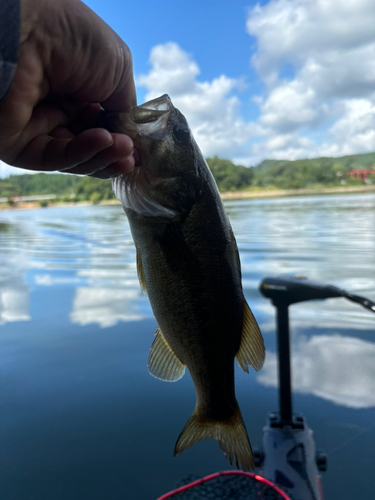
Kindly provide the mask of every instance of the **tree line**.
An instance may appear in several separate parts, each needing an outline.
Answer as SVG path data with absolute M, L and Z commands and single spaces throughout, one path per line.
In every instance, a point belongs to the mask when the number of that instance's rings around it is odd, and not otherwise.
M 7 198 L 11 201 L 15 197 L 22 196 L 45 195 L 56 195 L 56 201 L 67 202 L 92 201 L 94 204 L 104 200 L 109 200 L 114 198 L 110 180 L 104 180 L 83 176 L 67 174 L 52 174 L 39 173 L 35 174 L 31 174 L 13 175 L 4 179 L 0 179 L 0 198 Z
M 297 189 L 318 186 L 333 187 L 339 185 L 356 185 L 365 183 L 363 179 L 358 180 L 349 176 L 350 170 L 365 169 L 370 169 L 375 170 L 375 153 L 366 153 L 368 154 L 351 155 L 338 158 L 325 157 L 312 159 L 304 159 L 292 161 L 282 160 L 265 160 L 254 168 L 254 176 L 256 185 L 262 187 L 272 186 L 282 189 Z M 368 181 L 375 183 L 375 175 L 369 175 Z
M 265 160 L 255 167 L 246 167 L 242 165 L 235 165 L 230 159 L 223 159 L 216 156 L 207 159 L 208 164 L 221 192 L 266 188 L 295 189 L 317 186 L 328 186 L 360 184 L 365 181 L 350 178 L 348 172 L 353 169 L 375 169 L 375 153 L 346 156 L 339 158 L 327 158 L 305 159 L 292 161 L 284 160 Z M 51 174 L 39 173 L 33 174 L 14 175 L 4 179 L 0 179 L 0 198 L 7 198 L 11 199 L 18 196 L 27 196 L 47 194 L 56 195 L 58 201 L 91 201 L 95 203 L 105 200 L 114 199 L 110 180 L 102 180 L 89 177 L 66 174 Z M 375 184 L 375 175 L 370 175 L 368 179 Z

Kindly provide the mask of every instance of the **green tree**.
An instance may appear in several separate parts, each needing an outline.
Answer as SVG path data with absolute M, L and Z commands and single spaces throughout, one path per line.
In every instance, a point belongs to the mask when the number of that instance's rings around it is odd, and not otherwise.
M 90 201 L 94 204 L 99 204 L 102 199 L 102 197 L 100 193 L 96 191 L 95 191 L 91 193 L 90 197 Z
M 221 192 L 238 190 L 247 188 L 251 185 L 254 175 L 252 168 L 247 168 L 241 165 L 235 165 L 231 160 L 218 158 L 216 155 L 212 158 L 207 158 L 206 160 L 209 167 Z

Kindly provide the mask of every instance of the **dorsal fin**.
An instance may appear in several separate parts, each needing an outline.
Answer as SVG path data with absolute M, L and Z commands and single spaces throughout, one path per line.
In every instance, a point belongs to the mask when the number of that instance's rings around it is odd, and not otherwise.
M 143 295 L 147 292 L 145 278 L 143 269 L 142 262 L 139 250 L 136 247 L 136 259 L 137 273 L 140 285 L 141 291 Z
M 243 326 L 240 347 L 236 355 L 238 365 L 248 374 L 248 365 L 253 366 L 256 371 L 259 371 L 263 365 L 265 357 L 265 351 L 263 339 L 257 323 L 245 299 L 244 300 L 244 305 Z
M 185 366 L 177 357 L 172 350 L 159 327 L 158 327 L 155 333 L 155 338 L 151 347 L 148 359 L 148 369 L 150 374 L 159 379 L 171 382 L 179 380 L 185 374 Z

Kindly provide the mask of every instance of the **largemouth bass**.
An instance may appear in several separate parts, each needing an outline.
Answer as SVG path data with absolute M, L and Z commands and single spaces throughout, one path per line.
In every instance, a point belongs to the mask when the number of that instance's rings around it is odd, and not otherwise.
M 257 324 L 243 295 L 239 254 L 234 236 L 213 177 L 192 135 L 185 118 L 173 105 L 169 97 L 165 95 L 139 106 L 131 107 L 129 114 L 107 117 L 109 130 L 131 134 L 140 156 L 140 164 L 131 173 L 114 178 L 113 187 L 116 196 L 121 202 L 129 221 L 137 253 L 137 270 L 142 292 L 147 292 L 158 326 L 148 359 L 148 369 L 153 376 L 166 381 L 176 381 L 182 377 L 187 366 L 193 380 L 196 391 L 196 405 L 194 411 L 177 440 L 174 454 L 178 454 L 199 440 L 210 438 L 216 439 L 225 455 L 239 467 L 248 470 L 254 466 L 251 448 L 244 422 L 235 395 L 234 370 L 234 357 L 242 369 L 248 372 L 248 364 L 258 370 L 262 367 L 265 354 L 263 340 Z

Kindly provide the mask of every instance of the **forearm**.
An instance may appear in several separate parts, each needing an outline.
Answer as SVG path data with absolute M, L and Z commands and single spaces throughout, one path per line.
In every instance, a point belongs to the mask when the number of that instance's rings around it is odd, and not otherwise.
M 20 0 L 0 0 L 0 102 L 4 97 L 9 89 L 16 70 L 18 57 L 20 34 Z

